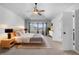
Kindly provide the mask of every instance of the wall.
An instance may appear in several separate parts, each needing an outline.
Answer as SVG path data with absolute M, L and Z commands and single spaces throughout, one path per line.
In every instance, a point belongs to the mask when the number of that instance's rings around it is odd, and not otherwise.
M 61 37 L 62 25 L 62 20 L 61 19 L 63 15 L 62 13 L 60 14 L 56 17 L 56 18 L 51 21 L 53 24 L 53 37 L 52 35 L 53 39 L 53 40 L 58 41 L 62 41 Z
M 9 27 L 8 28 L 12 27 L 13 28 L 15 26 L 24 26 L 24 20 L 20 17 L 11 11 L 1 6 L 0 7 L 0 28 L 1 28 L 5 27 L 3 28 L 7 27 L 5 28 Z M 1 31 L 0 30 L 0 32 L 1 32 Z
M 2 7 L 0 7 L 0 24 L 15 25 L 24 25 L 24 23 L 23 19 L 11 11 Z

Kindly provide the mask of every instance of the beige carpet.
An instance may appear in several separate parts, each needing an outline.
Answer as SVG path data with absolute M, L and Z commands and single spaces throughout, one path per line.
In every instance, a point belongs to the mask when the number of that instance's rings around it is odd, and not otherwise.
M 45 45 L 47 44 L 41 43 L 43 44 L 32 44 L 28 43 L 26 44 L 22 44 L 16 45 L 16 48 L 37 48 L 35 49 L 44 48 L 50 48 L 52 47 Z
M 15 45 L 11 48 L 10 49 L 2 49 L 0 48 L 0 55 L 78 55 L 79 54 L 73 51 L 65 51 L 63 50 L 63 47 L 61 42 L 53 41 L 53 39 L 49 37 L 47 37 L 45 36 L 45 39 L 46 39 L 47 43 L 48 43 L 47 46 L 50 46 L 51 48 L 44 48 L 45 49 L 41 48 L 41 49 L 37 49 L 35 48 L 35 49 L 30 48 L 28 49 L 28 48 L 23 48 L 23 47 L 22 48 L 16 48 L 16 46 Z M 49 44 L 49 45 L 48 45 Z

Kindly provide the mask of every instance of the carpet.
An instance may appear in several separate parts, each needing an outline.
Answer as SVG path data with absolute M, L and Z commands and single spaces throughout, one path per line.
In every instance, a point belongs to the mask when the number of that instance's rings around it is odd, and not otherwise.
M 51 47 L 44 44 L 45 43 L 40 44 L 32 43 L 34 44 L 30 43 L 25 43 L 27 44 L 18 44 L 17 43 L 16 48 L 51 48 Z

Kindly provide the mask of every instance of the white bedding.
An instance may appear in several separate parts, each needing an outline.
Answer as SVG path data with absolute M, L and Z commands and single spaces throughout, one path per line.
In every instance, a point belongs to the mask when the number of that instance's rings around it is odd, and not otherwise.
M 32 33 L 26 33 L 26 34 L 19 36 L 15 37 L 15 41 L 18 43 L 29 43 L 30 42 L 30 38 L 32 38 L 34 34 Z
M 16 44 L 17 43 L 30 43 L 37 42 L 35 43 L 39 42 L 42 43 L 43 39 L 42 41 L 43 37 L 41 34 L 28 33 L 26 33 L 20 36 L 15 37 Z M 36 41 L 36 39 L 37 39 L 37 40 Z

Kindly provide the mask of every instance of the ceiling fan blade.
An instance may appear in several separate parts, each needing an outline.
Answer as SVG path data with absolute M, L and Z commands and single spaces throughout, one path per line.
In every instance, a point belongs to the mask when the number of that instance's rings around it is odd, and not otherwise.
M 42 14 L 38 12 L 38 15 L 42 15 Z
M 40 12 L 45 12 L 45 10 L 37 10 Z
M 38 12 L 38 9 L 34 8 L 33 11 L 34 12 Z
M 37 7 L 37 3 L 35 3 L 35 6 L 34 6 L 32 11 L 28 11 L 26 12 L 30 14 L 31 13 L 41 15 L 43 15 L 40 13 L 46 11 L 44 10 L 39 10 Z

